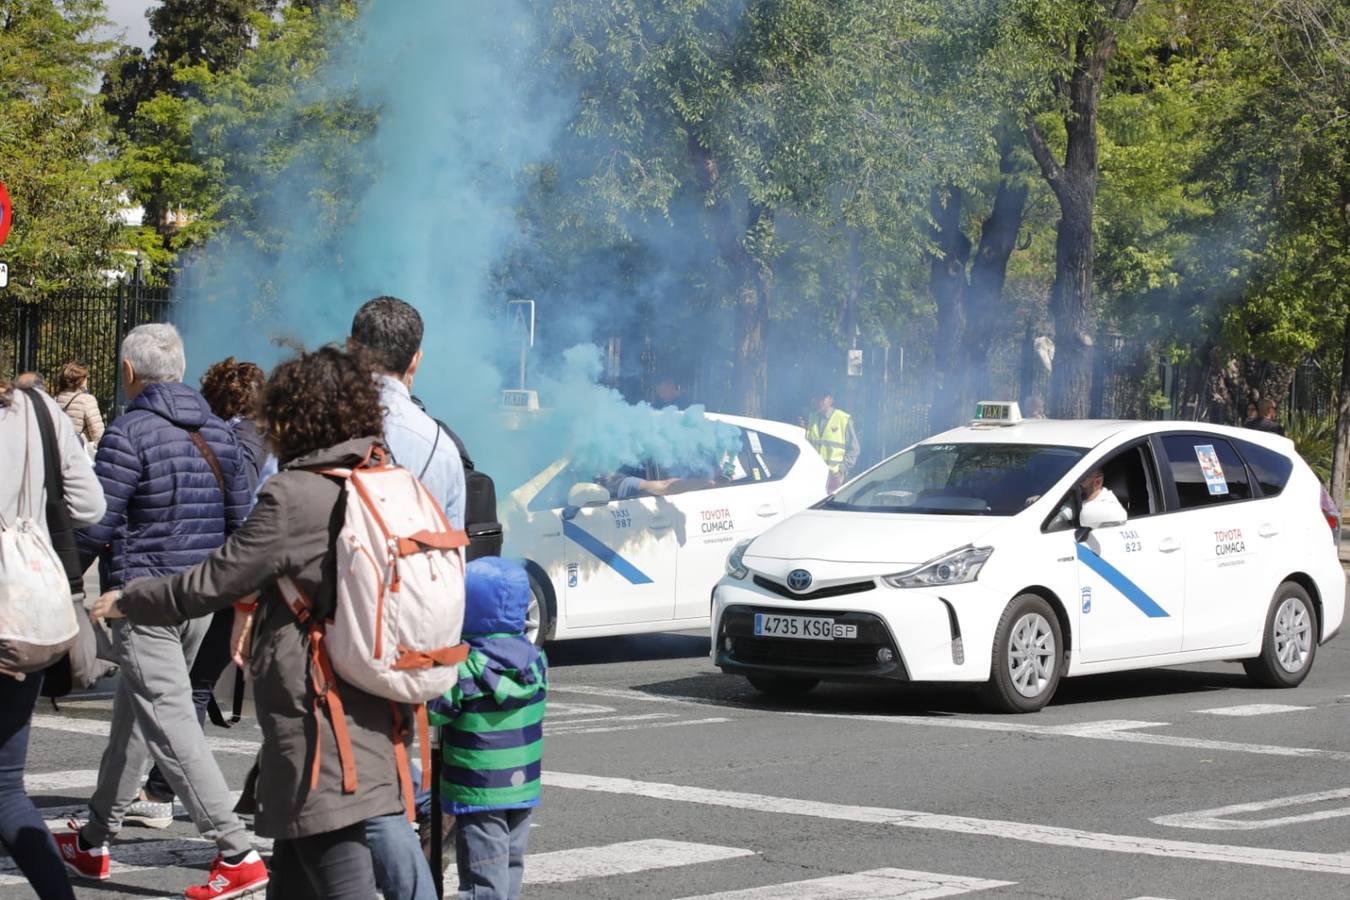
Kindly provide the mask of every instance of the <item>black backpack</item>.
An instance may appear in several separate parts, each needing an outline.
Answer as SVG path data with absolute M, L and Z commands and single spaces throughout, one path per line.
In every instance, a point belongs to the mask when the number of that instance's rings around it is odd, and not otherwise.
M 494 482 L 490 476 L 476 469 L 463 441 L 450 427 L 440 420 L 432 417 L 439 430 L 426 464 L 418 475 L 419 479 L 423 476 L 435 452 L 443 431 L 455 444 L 463 465 L 466 486 L 465 507 L 465 528 L 471 543 L 465 552 L 468 561 L 487 556 L 500 556 L 503 544 L 503 529 L 497 517 L 497 505 Z M 417 397 L 411 397 L 413 403 L 425 412 L 425 406 Z

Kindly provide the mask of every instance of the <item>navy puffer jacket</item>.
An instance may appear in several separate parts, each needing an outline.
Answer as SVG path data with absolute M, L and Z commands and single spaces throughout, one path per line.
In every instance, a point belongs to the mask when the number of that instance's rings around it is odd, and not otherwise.
M 80 548 L 87 559 L 100 556 L 104 590 L 122 587 L 136 578 L 166 575 L 190 567 L 211 553 L 242 523 L 250 507 L 251 495 L 240 449 L 229 427 L 212 413 L 205 399 L 194 389 L 182 383 L 151 383 L 133 402 L 126 413 L 109 425 L 97 452 L 95 468 L 109 504 L 103 520 L 80 534 Z M 191 440 L 189 430 L 198 430 L 217 457 L 226 482 L 226 497 L 222 495 L 210 466 Z

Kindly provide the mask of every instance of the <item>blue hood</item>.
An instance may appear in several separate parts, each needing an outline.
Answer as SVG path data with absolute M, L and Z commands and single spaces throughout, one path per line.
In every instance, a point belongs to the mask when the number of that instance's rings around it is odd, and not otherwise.
M 164 382 L 148 384 L 128 408 L 128 412 L 141 409 L 152 412 L 185 429 L 200 429 L 212 414 L 208 404 L 198 391 L 181 382 Z
M 468 564 L 465 575 L 465 612 L 463 632 L 466 637 L 523 633 L 531 594 L 529 580 L 521 562 L 495 557 L 483 557 Z

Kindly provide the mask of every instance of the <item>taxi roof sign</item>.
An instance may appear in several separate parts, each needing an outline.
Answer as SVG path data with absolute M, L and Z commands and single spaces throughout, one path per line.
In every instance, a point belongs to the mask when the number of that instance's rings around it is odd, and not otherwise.
M 1019 403 L 1014 401 L 980 401 L 976 405 L 974 418 L 970 424 L 977 425 L 1011 425 L 1019 423 L 1023 420 Z

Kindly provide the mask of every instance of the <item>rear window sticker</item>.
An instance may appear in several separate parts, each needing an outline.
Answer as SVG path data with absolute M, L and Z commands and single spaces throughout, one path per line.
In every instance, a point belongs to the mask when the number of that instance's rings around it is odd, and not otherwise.
M 1220 461 L 1213 445 L 1207 444 L 1193 446 L 1210 495 L 1215 496 L 1228 494 L 1229 490 Z

